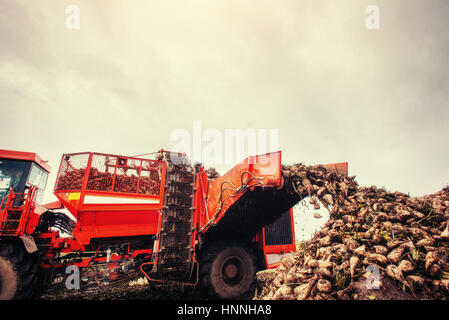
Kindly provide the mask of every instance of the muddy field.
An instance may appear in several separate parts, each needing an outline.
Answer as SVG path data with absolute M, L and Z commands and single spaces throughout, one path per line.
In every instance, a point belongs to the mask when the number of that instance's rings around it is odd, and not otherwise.
M 47 293 L 40 298 L 44 300 L 195 300 L 202 299 L 198 292 L 192 287 L 177 285 L 165 285 L 155 284 L 151 286 L 146 282 L 134 285 L 125 285 L 110 290 L 94 293 L 84 293 L 78 290 L 62 290 Z
M 209 298 L 205 296 L 195 287 L 176 284 L 166 284 L 152 283 L 151 286 L 145 278 L 141 278 L 141 279 L 119 287 L 110 290 L 94 293 L 84 293 L 79 290 L 61 290 L 53 292 L 48 292 L 39 299 L 46 300 L 203 300 Z M 247 295 L 239 298 L 243 300 L 251 300 L 255 296 L 256 288 L 254 287 Z

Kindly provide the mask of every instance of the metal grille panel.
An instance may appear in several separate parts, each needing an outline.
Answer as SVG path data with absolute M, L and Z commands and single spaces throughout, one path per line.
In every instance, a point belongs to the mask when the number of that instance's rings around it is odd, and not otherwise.
M 159 161 L 93 153 L 85 153 L 81 154 L 72 154 L 64 155 L 61 164 L 55 188 L 56 191 L 77 190 L 81 190 L 87 174 L 87 182 L 85 190 L 97 192 L 108 192 L 156 196 L 160 195 L 161 189 L 161 183 L 163 168 L 163 163 Z M 91 156 L 91 162 L 89 168 L 89 159 Z
M 160 234 L 158 255 L 158 262 L 154 267 L 155 277 L 166 280 L 181 281 L 188 281 L 193 268 L 192 224 L 193 220 L 194 204 L 194 172 L 193 167 L 188 164 L 188 161 L 183 161 L 181 165 L 168 162 L 165 198 Z
M 89 158 L 89 154 L 79 154 L 75 155 L 64 155 L 58 175 L 55 190 L 79 190 L 81 189 Z
M 285 212 L 282 216 L 271 225 L 265 227 L 265 245 L 277 245 L 290 244 L 293 242 L 292 235 L 292 230 L 291 221 L 290 210 Z

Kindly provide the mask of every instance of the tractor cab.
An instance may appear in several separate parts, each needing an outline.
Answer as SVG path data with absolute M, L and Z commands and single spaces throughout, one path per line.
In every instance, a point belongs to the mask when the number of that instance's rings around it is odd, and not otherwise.
M 34 186 L 36 187 L 36 195 L 34 201 L 38 204 L 42 204 L 44 193 L 46 187 L 48 176 L 50 172 L 50 166 L 35 153 L 15 151 L 5 150 L 0 150 L 0 203 L 9 193 L 11 189 L 16 193 L 24 193 L 29 187 Z

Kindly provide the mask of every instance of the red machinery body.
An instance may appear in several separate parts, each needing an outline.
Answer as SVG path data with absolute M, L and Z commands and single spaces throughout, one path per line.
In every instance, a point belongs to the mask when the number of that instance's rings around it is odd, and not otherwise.
M 73 232 L 74 237 L 80 244 L 87 245 L 92 238 L 104 238 L 143 235 L 153 235 L 157 233 L 159 214 L 163 205 L 166 168 L 166 164 L 160 161 L 95 153 L 77 153 L 63 156 L 58 174 L 54 192 L 57 197 L 64 207 L 68 209 L 78 222 Z
M 11 192 L 3 199 L 0 208 L 0 237 L 33 235 L 39 249 L 41 266 L 59 276 L 64 273 L 64 267 L 74 265 L 86 269 L 83 278 L 90 278 L 88 282 L 98 286 L 101 281 L 112 283 L 122 275 L 132 276 L 131 267 L 140 271 L 151 280 L 163 280 L 176 281 L 195 285 L 199 282 L 200 258 L 203 248 L 213 247 L 221 243 L 240 243 L 251 247 L 258 260 L 258 264 L 265 268 L 276 267 L 283 255 L 296 251 L 293 211 L 292 207 L 300 199 L 286 192 L 281 170 L 281 151 L 246 158 L 221 177 L 209 179 L 203 165 L 191 165 L 185 155 L 161 150 L 155 159 L 148 159 L 90 152 L 63 155 L 57 175 L 54 193 L 60 203 L 50 203 L 44 208 L 34 203 L 36 187 L 32 186 L 20 193 Z M 48 170 L 47 164 L 33 153 L 16 153 L 8 151 L 0 154 L 0 158 L 14 157 L 37 164 Z M 325 165 L 347 174 L 347 163 Z M 72 221 L 64 214 L 53 211 L 66 208 L 77 221 Z M 175 154 L 182 162 L 173 161 Z
M 12 190 L 10 190 L 9 194 L 0 201 L 0 208 L 5 208 L 0 211 L 0 236 L 10 236 L 14 237 L 21 236 L 32 233 L 36 225 L 38 224 L 39 216 L 35 211 L 35 204 L 33 200 L 35 196 L 36 188 L 32 187 L 24 193 L 16 193 Z
M 49 166 L 48 162 L 43 160 L 38 154 L 30 152 L 17 151 L 0 149 L 0 159 L 9 159 L 25 161 L 33 162 L 41 167 L 47 172 L 49 173 L 51 171 L 51 167 Z
M 160 234 L 166 185 L 167 162 L 155 160 L 88 152 L 63 155 L 57 177 L 54 192 L 60 202 L 77 219 L 72 238 L 59 239 L 54 233 L 40 235 L 41 238 L 49 237 L 53 247 L 59 250 L 63 247 L 68 252 L 75 248 L 82 251 L 95 239 L 119 238 Z M 190 244 L 193 248 L 200 238 L 207 237 L 209 230 L 220 223 L 229 208 L 236 204 L 245 193 L 256 188 L 281 188 L 283 183 L 281 173 L 281 151 L 257 156 L 248 157 L 223 176 L 209 180 L 203 166 L 196 171 L 194 180 L 195 188 L 193 207 L 192 228 Z M 281 255 L 296 250 L 295 245 L 293 217 L 292 209 L 287 214 L 291 223 L 288 231 L 291 235 L 289 243 L 277 244 L 267 244 L 265 240 L 265 228 L 258 228 L 259 231 L 252 235 L 252 240 L 264 253 L 264 261 L 267 267 L 275 267 L 279 261 L 271 263 L 266 255 Z M 156 241 L 153 246 L 139 251 L 148 255 L 155 253 L 153 260 L 157 262 L 160 244 Z M 191 259 L 196 263 L 195 253 L 193 250 Z M 90 258 L 85 258 L 80 265 L 85 265 Z M 128 251 L 129 256 L 134 254 Z
M 282 186 L 281 165 L 281 152 L 275 152 L 262 155 L 248 157 L 224 175 L 212 180 L 209 185 L 208 194 L 207 210 L 204 216 L 202 229 L 207 230 L 212 222 L 216 224 L 224 217 L 228 209 L 239 200 L 240 197 L 248 190 L 253 190 L 254 188 L 269 187 L 278 188 Z
M 3 236 L 15 237 L 33 233 L 35 228 L 38 224 L 40 215 L 46 210 L 37 203 L 37 195 L 38 191 L 44 191 L 48 175 L 51 169 L 47 162 L 42 160 L 36 153 L 6 150 L 0 150 L 0 237 Z

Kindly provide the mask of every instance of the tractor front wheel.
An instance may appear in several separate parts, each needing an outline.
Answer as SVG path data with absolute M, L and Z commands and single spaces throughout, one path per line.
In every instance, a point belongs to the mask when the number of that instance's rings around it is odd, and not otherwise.
M 20 243 L 8 242 L 2 241 L 0 244 L 0 300 L 23 299 L 29 299 L 33 297 L 38 284 L 38 266 L 36 254 L 29 254 Z
M 208 295 L 214 297 L 218 297 L 224 299 L 232 299 L 240 297 L 249 291 L 254 282 L 256 269 L 255 264 L 255 259 L 250 249 L 238 246 L 224 246 L 224 247 L 206 250 L 202 255 L 200 270 L 200 278 L 202 286 L 206 290 Z

